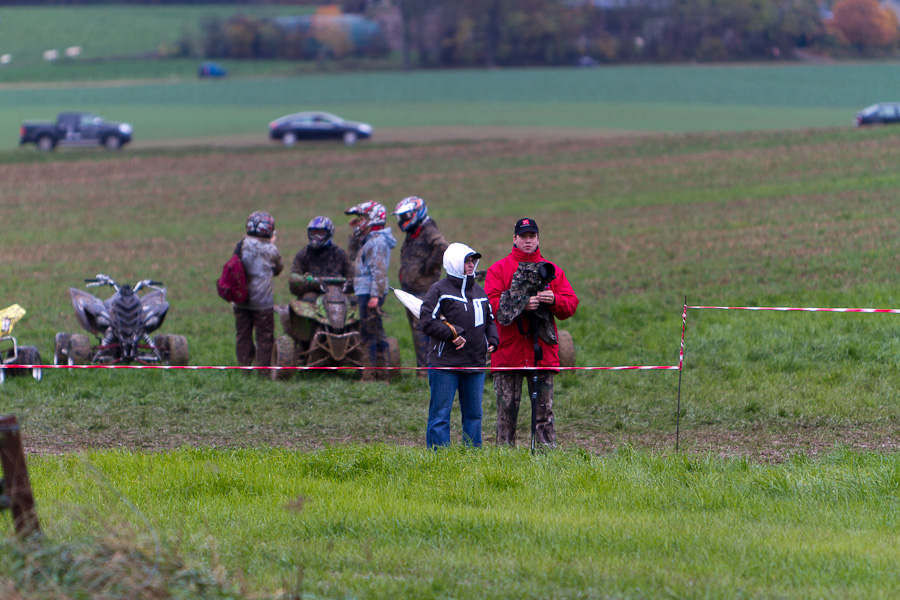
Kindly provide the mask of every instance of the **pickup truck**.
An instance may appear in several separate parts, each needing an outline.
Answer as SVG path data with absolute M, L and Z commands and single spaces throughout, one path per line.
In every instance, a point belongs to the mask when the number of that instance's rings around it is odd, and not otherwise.
M 67 147 L 103 146 L 112 151 L 118 150 L 132 139 L 132 125 L 125 123 L 108 122 L 96 115 L 84 112 L 64 112 L 59 114 L 55 123 L 47 122 L 30 121 L 23 123 L 20 129 L 20 145 L 33 142 L 40 151 L 49 152 L 57 146 Z

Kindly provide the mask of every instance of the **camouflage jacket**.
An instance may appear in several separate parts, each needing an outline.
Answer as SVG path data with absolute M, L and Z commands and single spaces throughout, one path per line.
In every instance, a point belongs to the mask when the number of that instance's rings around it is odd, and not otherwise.
M 246 302 L 236 306 L 240 309 L 259 310 L 272 309 L 274 305 L 274 277 L 280 274 L 283 269 L 282 258 L 275 244 L 269 240 L 248 235 L 244 239 L 241 246 L 241 257 L 247 277 L 248 292 L 248 298 Z
M 390 262 L 391 250 L 397 243 L 389 228 L 385 228 L 372 231 L 367 235 L 356 256 L 355 265 L 354 290 L 357 295 L 366 295 L 378 297 L 384 296 L 388 290 L 388 267 Z
M 429 216 L 416 232 L 407 235 L 401 247 L 401 262 L 398 278 L 402 289 L 419 296 L 424 295 L 434 283 L 440 279 L 443 256 L 448 244 L 432 219 Z
M 497 320 L 502 326 L 507 326 L 513 323 L 523 312 L 530 298 L 543 289 L 547 288 L 549 281 L 543 281 L 539 271 L 541 265 L 546 263 L 534 262 L 520 262 L 511 280 L 509 289 L 502 292 L 500 296 Z M 557 336 L 550 312 L 545 305 L 541 305 L 528 316 L 536 328 L 536 332 L 545 343 L 552 345 L 557 345 Z
M 333 243 L 323 248 L 313 248 L 308 245 L 299 251 L 294 257 L 291 269 L 291 274 L 337 277 L 343 277 L 352 281 L 354 273 L 353 265 L 345 251 Z M 298 297 L 308 293 L 321 293 L 319 284 L 303 281 L 295 281 L 293 277 L 289 284 L 290 293 Z

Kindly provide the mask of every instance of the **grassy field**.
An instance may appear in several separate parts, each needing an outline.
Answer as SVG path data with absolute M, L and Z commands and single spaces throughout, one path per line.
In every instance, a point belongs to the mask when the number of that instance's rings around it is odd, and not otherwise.
M 240 451 L 183 449 L 167 454 L 136 454 L 122 451 L 46 457 L 31 461 L 37 492 L 48 499 L 40 507 L 55 539 L 80 538 L 98 531 L 115 532 L 142 552 L 142 561 L 120 552 L 120 562 L 141 564 L 144 588 L 157 589 L 172 556 L 216 566 L 221 587 L 239 597 L 240 584 L 258 593 L 269 589 L 282 598 L 438 598 L 835 598 L 868 600 L 892 598 L 900 580 L 894 567 L 898 548 L 896 498 L 900 466 L 896 457 L 838 451 L 815 462 L 799 457 L 779 466 L 703 457 L 649 455 L 626 448 L 604 458 L 571 451 L 537 457 L 495 448 L 474 452 L 458 448 L 440 452 L 374 445 L 363 447 L 335 447 L 309 454 L 266 449 Z M 73 572 L 96 573 L 109 558 L 76 546 Z M 102 593 L 116 581 L 97 577 L 92 598 L 121 598 Z M 65 564 L 60 555 L 47 551 L 39 564 Z M 200 588 L 187 598 L 225 598 Z M 105 511 L 83 510 L 87 496 Z M 172 579 L 180 590 L 197 576 Z M 12 555 L 0 551 L 0 566 Z M 35 578 L 51 591 L 54 583 Z
M 475 244 L 489 264 L 509 251 L 511 222 L 525 213 L 539 220 L 546 254 L 564 267 L 583 301 L 577 317 L 564 325 L 574 334 L 581 366 L 677 364 L 683 297 L 693 304 L 893 307 L 900 303 L 893 284 L 899 222 L 892 195 L 897 185 L 895 136 L 890 130 L 675 136 L 640 139 L 468 143 L 252 150 L 60 154 L 51 158 L 12 152 L 3 166 L 3 209 L 16 226 L 5 234 L 4 255 L 8 275 L 0 284 L 0 295 L 29 309 L 19 335 L 51 357 L 53 333 L 75 329 L 66 289 L 101 271 L 123 281 L 152 277 L 167 283 L 172 307 L 164 329 L 188 336 L 193 365 L 232 364 L 232 318 L 211 285 L 250 211 L 263 207 L 277 216 L 280 248 L 288 261 L 305 242 L 305 225 L 314 214 L 325 214 L 339 222 L 339 240 L 347 233 L 342 210 L 363 198 L 377 198 L 389 205 L 412 192 L 425 197 L 447 238 Z M 896 340 L 892 315 L 690 312 L 686 344 L 685 398 L 687 425 L 696 431 L 739 431 L 751 438 L 781 436 L 795 448 L 841 441 L 845 426 L 883 441 L 894 432 L 897 416 Z M 140 445 L 173 447 L 185 442 L 211 443 L 223 435 L 243 445 L 261 442 L 317 445 L 337 439 L 420 443 L 423 382 L 405 377 L 388 403 L 378 401 L 379 387 L 358 391 L 351 375 L 313 374 L 282 385 L 247 380 L 236 373 L 53 373 L 40 386 L 11 382 L 10 409 L 27 411 L 79 448 L 126 435 Z M 564 440 L 598 448 L 637 438 L 652 446 L 670 446 L 677 380 L 674 372 L 610 373 L 567 373 L 560 380 L 561 405 Z M 400 339 L 407 365 L 411 359 L 407 328 L 399 304 L 389 302 L 389 332 Z M 250 404 L 273 397 L 245 438 L 235 423 Z M 816 426 L 815 436 L 791 436 L 800 424 Z M 288 301 L 286 281 L 277 286 L 276 302 Z M 301 415 L 284 419 L 299 403 L 310 402 Z M 368 415 L 355 424 L 345 418 L 360 411 Z
M 244 5 L 226 5 L 127 6 L 115 5 L 93 6 L 4 6 L 0 12 L 0 30 L 2 34 L 0 54 L 12 54 L 12 61 L 0 70 L 3 80 L 37 80 L 66 81 L 82 78 L 70 71 L 82 62 L 95 67 L 101 62 L 115 62 L 163 53 L 186 35 L 199 42 L 202 21 L 213 18 L 226 19 L 237 14 L 262 17 L 308 14 L 315 9 L 307 6 L 290 7 L 248 3 Z M 43 51 L 55 49 L 63 54 L 64 49 L 76 46 L 81 48 L 81 55 L 74 59 L 62 58 L 55 62 L 43 61 Z
M 688 318 L 680 442 L 689 459 L 673 457 L 677 372 L 571 372 L 557 378 L 556 413 L 562 451 L 540 478 L 527 452 L 440 455 L 461 464 L 444 477 L 422 449 L 428 388 L 408 371 L 398 383 L 359 386 L 353 373 L 305 375 L 277 383 L 232 372 L 48 371 L 42 383 L 16 377 L 0 388 L 1 411 L 20 415 L 30 455 L 104 449 L 87 458 L 150 523 L 148 527 L 189 564 L 215 565 L 261 595 L 296 588 L 297 569 L 304 569 L 302 589 L 334 597 L 477 597 L 485 586 L 521 598 L 540 579 L 539 594 L 562 597 L 683 595 L 726 599 L 738 586 L 750 596 L 887 597 L 897 581 L 871 577 L 896 545 L 895 523 L 885 520 L 871 530 L 856 526 L 896 501 L 896 465 L 884 454 L 897 448 L 900 386 L 895 315 L 691 311 Z M 13 226 L 5 230 L 0 296 L 29 310 L 15 333 L 50 357 L 54 332 L 77 330 L 65 289 L 100 271 L 125 281 L 152 276 L 167 283 L 172 307 L 163 330 L 188 336 L 194 365 L 233 364 L 232 319 L 212 284 L 250 211 L 264 207 L 276 216 L 280 247 L 287 260 L 304 244 L 304 226 L 315 213 L 331 216 L 346 235 L 342 209 L 367 197 L 390 204 L 411 193 L 423 196 L 448 239 L 474 244 L 488 264 L 508 252 L 514 219 L 526 214 L 539 220 L 546 255 L 563 266 L 582 300 L 577 316 L 561 325 L 575 336 L 579 366 L 677 364 L 682 303 L 720 305 L 898 307 L 895 262 L 900 221 L 893 194 L 898 184 L 896 135 L 891 129 L 685 134 L 581 140 L 502 141 L 221 150 L 145 150 L 53 154 L 11 151 L 1 156 L 2 211 Z M 497 461 L 484 493 L 522 483 L 530 495 L 509 497 L 529 505 L 542 481 L 563 481 L 569 460 L 599 469 L 607 455 L 627 448 L 655 469 L 684 469 L 685 487 L 716 501 L 722 485 L 738 486 L 735 498 L 756 490 L 750 515 L 766 515 L 772 506 L 760 479 L 736 477 L 744 468 L 791 490 L 792 464 L 815 470 L 839 462 L 845 474 L 825 470 L 837 503 L 818 487 L 793 499 L 795 512 L 753 527 L 738 507 L 702 510 L 702 528 L 683 500 L 636 516 L 629 502 L 601 508 L 585 500 L 593 495 L 619 502 L 622 487 L 584 478 L 583 492 L 552 494 L 561 514 L 606 515 L 609 546 L 586 533 L 575 561 L 567 534 L 546 534 L 557 571 L 531 551 L 505 558 L 509 530 L 540 528 L 541 516 L 522 517 L 517 506 L 486 514 L 471 497 L 437 494 L 435 484 L 465 490 L 482 461 Z M 78 526 L 84 507 L 101 507 L 95 519 L 135 522 L 93 482 L 63 494 L 68 457 L 36 459 L 35 487 L 53 539 L 78 540 L 103 528 Z M 233 455 L 240 473 L 306 473 L 290 461 L 310 461 L 328 488 L 240 483 L 237 474 L 190 494 L 172 489 L 189 483 L 162 474 L 165 490 L 117 479 L 170 464 L 227 465 Z M 296 520 L 297 543 L 273 542 L 294 514 L 281 508 L 294 493 L 330 504 L 314 526 Z M 423 486 L 407 492 L 413 502 L 359 512 L 386 493 L 370 482 L 381 477 L 392 487 L 420 476 Z M 409 335 L 400 305 L 390 301 L 387 329 L 401 341 L 404 364 L 413 364 Z M 448 530 L 426 517 L 443 505 L 474 511 Z M 672 486 L 668 480 L 645 487 L 627 467 L 621 476 L 640 498 Z M 670 538 L 690 531 L 690 554 L 679 563 Z M 359 480 L 334 474 L 369 472 L 371 462 L 408 464 L 409 471 L 378 468 Z M 548 517 L 546 525 L 561 532 L 585 529 L 583 523 Z M 485 390 L 485 439 L 492 442 L 492 388 Z M 876 468 L 881 487 L 866 492 L 867 472 Z M 850 507 L 838 491 L 864 486 Z M 243 522 L 257 522 L 248 555 Z M 711 476 L 693 480 L 697 465 L 710 465 Z M 714 561 L 723 551 L 753 560 Z M 276 301 L 288 300 L 286 281 L 279 280 Z M 448 554 L 456 571 L 431 565 Z M 801 533 L 816 523 L 813 544 Z M 198 521 L 171 520 L 164 515 L 189 515 Z

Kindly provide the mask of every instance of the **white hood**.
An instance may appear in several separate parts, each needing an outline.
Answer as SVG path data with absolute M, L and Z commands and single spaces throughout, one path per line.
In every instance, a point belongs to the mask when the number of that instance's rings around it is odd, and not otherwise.
M 448 246 L 443 255 L 443 268 L 447 271 L 448 275 L 465 280 L 465 273 L 464 264 L 466 257 L 475 254 L 476 258 L 475 266 L 477 270 L 478 259 L 482 256 L 465 244 L 454 242 Z

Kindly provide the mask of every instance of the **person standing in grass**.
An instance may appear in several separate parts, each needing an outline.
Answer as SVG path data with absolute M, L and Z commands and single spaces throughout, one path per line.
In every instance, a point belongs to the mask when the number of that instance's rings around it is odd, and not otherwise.
M 523 378 L 527 379 L 532 401 L 534 442 L 550 449 L 557 446 L 553 410 L 553 376 L 560 369 L 555 319 L 566 319 L 574 315 L 579 301 L 561 268 L 543 258 L 539 248 L 539 227 L 532 218 L 524 218 L 517 221 L 514 228 L 513 246 L 509 255 L 492 265 L 487 271 L 485 289 L 498 322 L 499 346 L 491 361 L 493 380 L 497 401 L 497 443 L 515 446 L 516 432 Z M 499 370 L 512 367 L 516 370 Z
M 239 251 L 247 278 L 248 296 L 244 303 L 234 305 L 233 309 L 236 325 L 236 353 L 239 366 L 251 366 L 255 361 L 257 366 L 270 366 L 274 343 L 274 277 L 279 275 L 283 269 L 282 258 L 275 244 L 276 239 L 275 222 L 272 216 L 264 211 L 256 211 L 249 216 L 246 225 L 246 234 L 240 245 Z
M 386 208 L 379 203 L 366 201 L 345 210 L 345 214 L 353 216 L 350 225 L 356 242 L 354 287 L 360 315 L 360 341 L 362 348 L 364 370 L 361 380 L 365 382 L 389 379 L 389 372 L 384 368 L 389 366 L 387 337 L 383 327 L 381 307 L 388 289 L 388 268 L 392 249 L 397 243 L 386 224 Z
M 450 416 L 453 399 L 458 391 L 461 414 L 463 442 L 479 448 L 482 443 L 482 398 L 485 378 L 486 356 L 497 348 L 498 336 L 489 301 L 482 287 L 475 282 L 474 274 L 481 255 L 465 244 L 452 243 L 443 254 L 443 264 L 448 276 L 432 285 L 424 298 L 420 312 L 421 329 L 429 337 L 427 360 L 429 382 L 431 391 L 426 440 L 427 447 L 447 446 L 450 442 Z
M 397 218 L 399 228 L 407 234 L 400 251 L 401 262 L 398 277 L 402 290 L 422 299 L 432 286 L 440 277 L 442 260 L 448 245 L 433 219 L 428 214 L 427 205 L 423 199 L 415 196 L 411 196 L 403 199 L 397 204 L 393 213 Z M 429 340 L 420 327 L 418 318 L 410 311 L 406 311 L 411 330 L 417 365 L 416 375 L 425 378 L 427 374 L 423 368 L 426 366 Z

